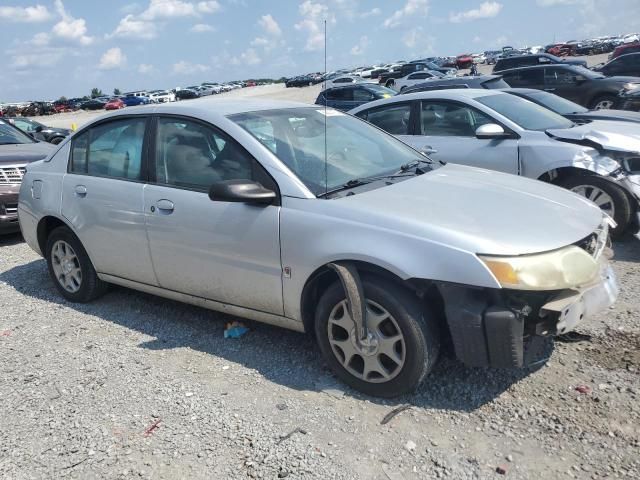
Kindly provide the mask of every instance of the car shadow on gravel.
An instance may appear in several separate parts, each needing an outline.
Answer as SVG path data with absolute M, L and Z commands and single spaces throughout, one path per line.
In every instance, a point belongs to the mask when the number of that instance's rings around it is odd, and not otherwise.
M 344 392 L 348 395 L 383 405 L 409 404 L 418 407 L 471 412 L 492 400 L 537 369 L 501 370 L 467 368 L 445 352 L 437 366 L 416 393 L 388 400 L 369 397 L 347 387 L 338 381 L 323 364 L 314 340 L 310 336 L 256 322 L 246 321 L 251 331 L 240 339 L 224 339 L 224 324 L 237 318 L 132 290 L 113 286 L 105 296 L 89 304 L 72 304 L 62 298 L 49 278 L 45 261 L 38 260 L 0 272 L 0 280 L 25 295 L 66 308 L 122 326 L 154 338 L 138 345 L 141 349 L 158 350 L 188 348 L 243 365 L 258 372 L 269 381 L 300 391 L 326 391 L 339 396 Z
M 630 234 L 628 234 L 618 241 L 614 242 L 613 246 L 614 254 L 614 258 L 619 261 L 640 263 L 640 240 Z
M 21 233 L 12 233 L 0 235 L 0 247 L 6 246 L 10 246 L 25 242 L 24 241 Z

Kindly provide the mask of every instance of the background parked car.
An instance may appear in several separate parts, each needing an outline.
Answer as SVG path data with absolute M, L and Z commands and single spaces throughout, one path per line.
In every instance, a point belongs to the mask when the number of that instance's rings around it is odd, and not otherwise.
M 579 66 L 556 64 L 555 65 L 524 67 L 500 72 L 504 79 L 511 87 L 530 88 L 545 90 L 556 94 L 590 109 L 611 108 L 617 103 L 619 91 L 632 89 L 640 86 L 640 78 L 634 77 L 606 77 L 602 74 Z
M 196 91 L 188 89 L 179 89 L 175 91 L 175 96 L 177 100 L 183 100 L 199 98 L 200 94 Z
M 640 110 L 640 89 L 636 89 L 634 90 L 622 92 L 618 100 L 617 106 L 623 110 L 639 112 Z
M 67 129 L 51 127 L 46 126 L 34 120 L 23 117 L 5 117 L 5 120 L 12 124 L 35 139 L 41 141 L 45 141 L 54 144 L 58 144 L 66 137 L 71 134 L 71 130 Z
M 407 88 L 401 93 L 406 94 L 424 91 L 448 89 L 470 88 L 491 89 L 499 89 L 508 88 L 509 86 L 500 75 L 487 75 L 483 76 L 469 76 L 450 78 L 445 78 L 432 80 L 417 84 Z
M 330 80 L 325 81 L 323 85 L 325 89 L 340 86 L 348 85 L 358 83 L 369 83 L 361 77 L 354 75 L 342 75 Z
M 640 52 L 640 42 L 636 42 L 634 43 L 627 43 L 619 46 L 615 48 L 615 49 L 610 56 L 610 60 L 626 54 L 632 53 L 636 53 Z
M 459 89 L 406 94 L 360 106 L 350 112 L 374 124 L 435 159 L 495 170 L 550 182 L 569 189 L 593 201 L 617 222 L 616 236 L 625 232 L 634 219 L 640 202 L 640 169 L 635 163 L 638 155 L 634 148 L 637 144 L 637 126 L 631 123 L 594 121 L 584 125 L 577 125 L 550 110 L 518 97 L 495 90 Z
M 390 88 L 391 88 L 397 92 L 402 92 L 409 87 L 423 83 L 428 80 L 445 78 L 445 75 L 439 72 L 430 70 L 422 70 L 424 71 L 415 72 L 408 75 L 402 78 L 397 79 L 393 80 L 393 82 Z
M 542 54 L 514 56 L 499 59 L 493 69 L 494 74 L 509 69 L 531 66 L 551 64 L 565 64 L 587 66 L 587 62 L 582 60 L 572 60 L 560 58 L 546 53 L 540 53 Z
M 319 105 L 325 105 L 339 110 L 346 111 L 369 102 L 394 96 L 396 92 L 380 85 L 363 83 L 359 84 L 329 88 L 321 92 L 317 98 L 315 103 Z
M 608 77 L 613 76 L 629 76 L 640 77 L 640 50 L 639 53 L 630 53 L 617 57 L 605 64 L 594 67 L 593 70 L 601 73 Z
M 146 105 L 151 103 L 149 97 L 143 96 L 128 95 L 121 98 L 122 102 L 129 107 L 133 106 Z
M 85 101 L 81 103 L 80 108 L 86 110 L 99 110 L 104 109 L 105 106 L 108 100 L 92 99 Z
M 622 110 L 610 109 L 589 110 L 571 101 L 548 92 L 532 89 L 509 88 L 502 90 L 506 93 L 512 94 L 536 103 L 553 111 L 572 121 L 582 124 L 595 120 L 622 121 L 640 123 L 640 113 Z
M 105 110 L 117 110 L 126 107 L 126 105 L 122 99 L 118 97 L 114 97 L 105 104 Z

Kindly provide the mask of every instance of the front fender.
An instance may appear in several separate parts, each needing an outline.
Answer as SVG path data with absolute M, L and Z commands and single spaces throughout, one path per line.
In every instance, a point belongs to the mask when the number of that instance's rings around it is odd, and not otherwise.
M 423 238 L 369 224 L 327 215 L 305 209 L 312 200 L 286 198 L 281 211 L 280 225 L 282 266 L 291 273 L 283 279 L 283 290 L 284 310 L 287 317 L 301 320 L 300 301 L 305 284 L 316 270 L 330 263 L 348 260 L 368 263 L 384 269 L 404 280 L 413 278 L 434 280 L 490 288 L 501 288 L 488 269 L 473 253 Z

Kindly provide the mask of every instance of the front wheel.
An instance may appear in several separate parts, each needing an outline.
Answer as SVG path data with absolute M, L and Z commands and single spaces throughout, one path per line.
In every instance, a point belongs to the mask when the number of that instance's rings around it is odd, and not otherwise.
M 46 249 L 46 258 L 50 275 L 58 291 L 69 301 L 83 303 L 88 302 L 102 295 L 107 290 L 107 284 L 99 279 L 86 251 L 80 241 L 68 227 L 59 227 L 52 231 L 47 240 Z
M 616 97 L 612 95 L 602 95 L 593 100 L 590 107 L 593 110 L 612 109 L 616 102 Z
M 395 84 L 396 83 L 392 80 L 388 80 L 385 85 L 388 88 L 393 88 Z
M 611 236 L 618 237 L 624 233 L 632 219 L 632 210 L 631 203 L 628 196 L 622 188 L 614 183 L 596 175 L 573 175 L 562 182 L 562 186 L 586 198 L 596 204 L 601 210 L 612 218 L 617 224 L 616 228 L 611 230 Z
M 355 325 L 349 313 L 343 286 L 337 281 L 327 289 L 319 301 L 315 318 L 315 332 L 323 356 L 334 373 L 348 385 L 366 394 L 383 397 L 394 397 L 414 390 L 432 369 L 439 355 L 440 339 L 437 322 L 431 312 L 421 304 L 415 295 L 393 283 L 374 277 L 364 277 L 362 281 L 366 299 L 368 324 L 371 337 L 366 346 L 361 346 L 356 340 Z

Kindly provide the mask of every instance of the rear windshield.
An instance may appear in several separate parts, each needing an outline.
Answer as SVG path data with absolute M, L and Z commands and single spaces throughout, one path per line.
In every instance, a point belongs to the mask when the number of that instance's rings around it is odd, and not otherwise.
M 22 144 L 26 144 L 35 143 L 35 141 L 29 136 L 17 128 L 4 122 L 5 121 L 0 120 L 0 145 Z
M 483 82 L 481 86 L 485 89 L 498 89 L 509 88 L 509 85 L 504 81 L 502 77 L 498 77 L 500 78 L 496 78 Z
M 519 97 L 507 94 L 498 94 L 479 97 L 475 100 L 488 107 L 517 124 L 522 128 L 527 130 L 544 131 L 550 129 L 571 128 L 574 124 L 560 115 L 546 108 Z

